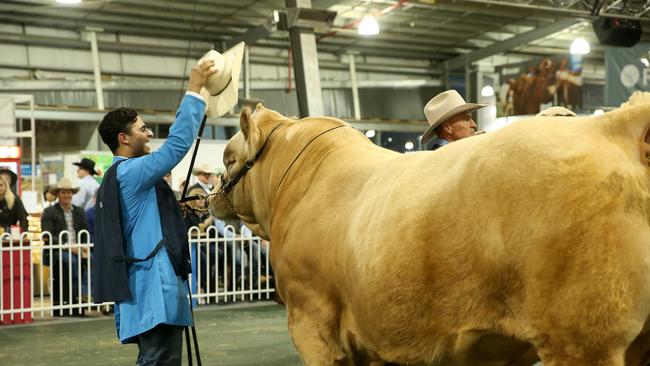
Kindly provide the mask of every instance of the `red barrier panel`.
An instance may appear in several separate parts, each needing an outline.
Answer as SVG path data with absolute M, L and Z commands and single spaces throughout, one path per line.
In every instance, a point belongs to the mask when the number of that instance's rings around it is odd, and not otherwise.
M 32 300 L 30 294 L 30 249 L 7 251 L 2 251 L 2 285 L 0 288 L 0 296 L 2 299 L 2 310 L 30 308 Z M 31 312 L 13 314 L 13 321 L 11 314 L 4 314 L 0 322 L 1 325 L 9 324 L 32 323 L 32 316 Z M 8 247 L 13 244 L 8 242 L 3 242 L 3 247 Z M 20 242 L 16 240 L 12 246 L 19 246 Z M 29 241 L 24 241 L 23 245 L 29 245 Z M 12 302 L 12 289 L 13 291 L 13 306 L 11 306 Z M 21 267 L 22 269 L 22 282 L 21 279 Z

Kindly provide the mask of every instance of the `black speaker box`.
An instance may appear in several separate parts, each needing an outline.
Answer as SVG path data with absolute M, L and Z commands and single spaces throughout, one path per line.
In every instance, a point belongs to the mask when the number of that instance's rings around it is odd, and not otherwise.
M 641 23 L 637 20 L 606 17 L 597 17 L 593 23 L 593 28 L 601 44 L 606 45 L 624 47 L 630 47 L 635 45 L 640 40 L 642 33 Z

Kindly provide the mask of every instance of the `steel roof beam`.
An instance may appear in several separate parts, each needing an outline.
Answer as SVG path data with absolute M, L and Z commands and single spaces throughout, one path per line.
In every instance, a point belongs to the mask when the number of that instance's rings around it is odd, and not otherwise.
M 569 18 L 560 20 L 542 27 L 537 28 L 531 31 L 523 33 L 501 42 L 497 42 L 491 45 L 460 56 L 456 57 L 445 62 L 445 68 L 451 71 L 462 67 L 475 61 L 497 54 L 510 51 L 516 48 L 529 44 L 534 41 L 555 33 L 582 22 L 582 20 L 573 18 Z

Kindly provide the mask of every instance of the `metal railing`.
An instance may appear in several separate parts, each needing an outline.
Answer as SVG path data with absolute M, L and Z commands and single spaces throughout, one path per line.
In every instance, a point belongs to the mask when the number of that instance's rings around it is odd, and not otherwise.
M 55 239 L 49 232 L 44 232 L 35 240 L 25 233 L 16 239 L 7 233 L 0 236 L 2 243 L 0 250 L 0 324 L 6 324 L 30 322 L 35 317 L 74 315 L 87 310 L 100 311 L 113 303 L 94 304 L 90 295 L 92 287 L 92 244 L 88 231 L 78 232 L 73 242 L 68 231 L 61 232 Z M 194 304 L 205 304 L 231 302 L 265 300 L 271 299 L 274 291 L 272 270 L 269 261 L 269 244 L 242 228 L 240 235 L 231 225 L 219 231 L 211 225 L 205 232 L 194 226 L 187 231 L 192 261 L 192 274 L 189 280 L 193 295 Z

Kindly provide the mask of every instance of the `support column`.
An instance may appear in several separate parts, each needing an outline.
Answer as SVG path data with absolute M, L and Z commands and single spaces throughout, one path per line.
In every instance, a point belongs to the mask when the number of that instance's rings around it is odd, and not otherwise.
M 250 82 L 251 78 L 250 71 L 250 51 L 249 46 L 245 46 L 244 53 L 244 97 L 246 100 L 250 99 Z
M 292 26 L 289 30 L 294 70 L 296 89 L 298 100 L 299 113 L 301 118 L 312 116 L 320 116 L 324 114 L 323 107 L 316 42 L 314 32 L 312 28 L 304 28 Z M 287 8 L 311 8 L 311 0 L 286 0 L 286 4 Z
M 101 79 L 101 72 L 96 33 L 96 29 L 87 29 L 88 40 L 90 43 L 93 62 L 94 80 L 96 96 L 96 105 L 99 110 L 103 110 L 105 109 L 103 97 L 103 91 Z M 99 137 L 97 129 L 95 129 L 86 147 L 87 150 L 99 150 L 102 145 L 99 140 Z
M 358 88 L 356 74 L 355 57 L 355 53 L 350 52 L 348 53 L 350 76 L 352 93 L 353 103 L 353 113 L 354 119 L 359 120 L 361 119 L 359 99 Z

